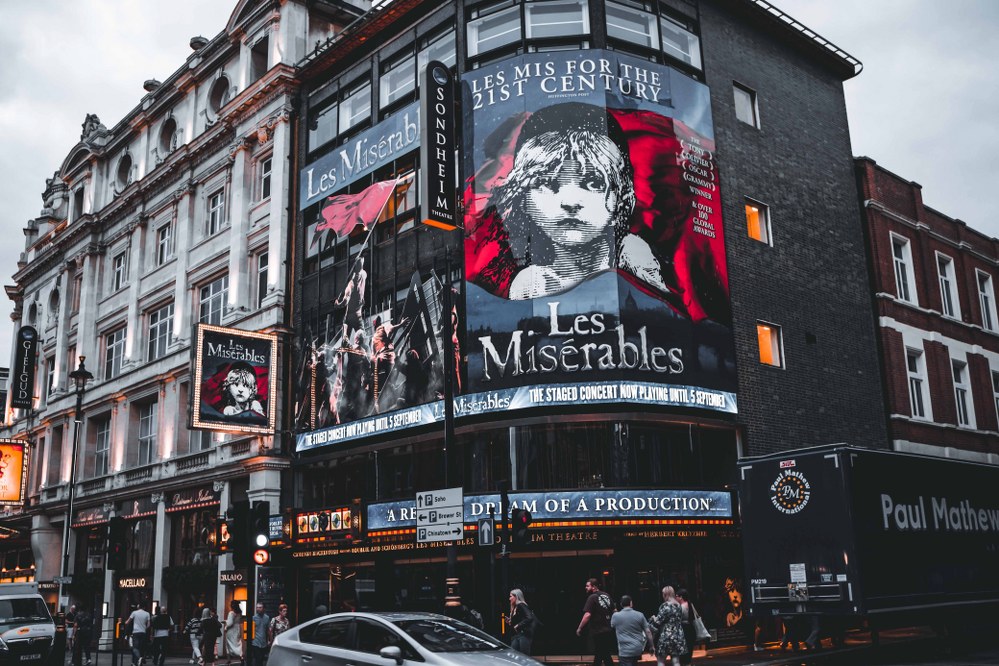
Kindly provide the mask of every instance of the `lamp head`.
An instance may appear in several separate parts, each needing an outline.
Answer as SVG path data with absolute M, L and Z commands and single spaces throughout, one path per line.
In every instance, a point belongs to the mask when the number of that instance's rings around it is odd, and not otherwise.
M 81 355 L 79 358 L 79 365 L 76 370 L 70 373 L 70 376 L 73 380 L 78 393 L 85 390 L 87 381 L 93 379 L 93 374 L 86 369 L 84 364 L 85 356 Z

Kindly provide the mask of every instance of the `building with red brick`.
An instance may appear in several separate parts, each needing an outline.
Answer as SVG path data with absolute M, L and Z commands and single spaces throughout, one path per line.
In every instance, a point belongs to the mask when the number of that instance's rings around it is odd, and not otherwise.
M 854 160 L 865 221 L 874 305 L 878 321 L 890 440 L 896 450 L 997 463 L 999 459 L 999 319 L 996 306 L 996 284 L 999 279 L 999 241 L 923 204 L 921 186 L 884 169 L 871 159 L 862 156 Z

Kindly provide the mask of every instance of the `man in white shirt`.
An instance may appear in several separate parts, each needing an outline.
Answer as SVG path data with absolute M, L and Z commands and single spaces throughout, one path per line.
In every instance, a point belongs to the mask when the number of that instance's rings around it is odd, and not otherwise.
M 151 621 L 151 617 L 149 613 L 142 608 L 140 603 L 132 612 L 126 621 L 126 624 L 130 629 L 132 641 L 132 666 L 140 666 L 144 659 L 148 644 L 149 629 Z

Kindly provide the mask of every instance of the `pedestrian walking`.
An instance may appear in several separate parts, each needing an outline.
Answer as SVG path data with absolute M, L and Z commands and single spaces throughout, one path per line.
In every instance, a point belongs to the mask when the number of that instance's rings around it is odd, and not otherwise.
M 255 608 L 255 612 L 251 617 L 253 628 L 253 634 L 249 648 L 249 666 L 264 666 L 269 645 L 269 631 L 271 620 L 270 616 L 266 614 L 263 603 L 258 602 Z
M 202 639 L 200 644 L 202 656 L 202 663 L 210 666 L 216 663 L 217 657 L 217 645 L 219 640 L 223 633 L 223 628 L 214 609 L 210 608 L 205 608 L 202 615 L 201 623 Z
M 160 606 L 156 615 L 152 620 L 152 656 L 154 666 L 165 666 L 166 655 L 170 634 L 175 625 L 174 621 L 169 615 L 165 607 Z
M 681 624 L 682 612 L 680 604 L 676 598 L 674 588 L 667 585 L 662 590 L 663 602 L 655 616 L 649 621 L 655 635 L 657 634 L 655 653 L 659 666 L 665 666 L 666 658 L 670 657 L 673 664 L 682 664 L 687 651 L 687 647 Z
M 522 589 L 512 589 L 509 596 L 510 608 L 509 624 L 513 633 L 513 637 L 510 644 L 512 648 L 526 655 L 530 655 L 534 636 L 537 626 L 537 621 L 535 615 L 526 602 Z
M 646 650 L 653 652 L 654 639 L 648 622 L 644 615 L 634 609 L 632 597 L 628 595 L 623 595 L 620 600 L 621 610 L 613 614 L 611 618 L 611 626 L 616 634 L 620 666 L 636 666 Z
M 75 604 L 72 604 L 65 614 L 64 618 L 66 635 L 67 647 L 72 652 L 74 642 L 75 632 L 76 614 L 77 608 Z
M 224 652 L 226 660 L 231 663 L 234 659 L 238 660 L 241 665 L 243 664 L 243 653 L 242 634 L 243 616 L 238 601 L 234 600 L 230 604 L 230 610 L 226 618 L 224 636 Z
M 586 583 L 585 589 L 588 595 L 586 602 L 583 609 L 583 614 L 576 632 L 577 636 L 581 636 L 584 629 L 588 629 L 593 640 L 594 654 L 593 666 L 613 666 L 612 654 L 615 642 L 613 630 L 610 624 L 610 620 L 613 609 L 613 603 L 609 595 L 600 589 L 598 581 L 594 578 L 590 578 Z
M 151 620 L 151 616 L 149 612 L 144 609 L 140 602 L 131 613 L 126 621 L 126 631 L 130 634 L 132 658 L 132 666 L 138 666 L 144 662 L 148 646 L 148 642 Z
M 201 663 L 202 657 L 202 653 L 200 647 L 200 643 L 202 639 L 202 619 L 197 609 L 185 625 L 182 631 L 187 636 L 191 646 L 191 657 L 189 660 L 189 664 Z
M 91 662 L 91 644 L 93 636 L 93 618 L 85 606 L 82 605 L 76 610 L 74 626 L 75 627 L 72 651 L 73 666 L 89 666 Z M 85 653 L 86 661 L 82 660 Z
M 689 602 L 687 589 L 681 587 L 676 589 L 676 596 L 681 608 L 681 627 L 686 643 L 687 651 L 683 658 L 684 664 L 692 664 L 693 660 L 692 655 L 696 640 L 696 633 L 693 626 L 694 610 L 693 605 Z
M 271 620 L 268 630 L 268 644 L 273 644 L 275 638 L 286 631 L 291 628 L 291 623 L 288 617 L 289 610 L 287 604 L 281 603 L 278 608 L 278 615 Z

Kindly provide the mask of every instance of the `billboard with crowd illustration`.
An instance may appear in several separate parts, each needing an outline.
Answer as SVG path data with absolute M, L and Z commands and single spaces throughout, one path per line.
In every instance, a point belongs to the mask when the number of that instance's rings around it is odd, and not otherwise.
M 592 50 L 523 55 L 463 75 L 464 130 L 467 392 L 476 395 L 469 402 L 493 401 L 505 409 L 618 402 L 700 409 L 732 414 L 737 411 L 735 356 L 709 88 L 670 68 L 613 52 Z

